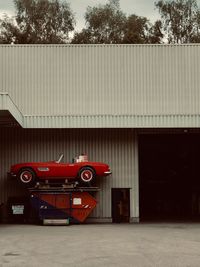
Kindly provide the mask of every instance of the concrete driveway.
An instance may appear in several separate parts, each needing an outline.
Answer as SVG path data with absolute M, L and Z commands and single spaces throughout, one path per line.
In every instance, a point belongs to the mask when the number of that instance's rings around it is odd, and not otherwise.
M 196 267 L 200 267 L 200 224 L 164 224 L 109 224 L 57 226 L 14 225 L 0 225 L 0 267 L 8 266 L 19 267 L 25 266 L 26 267 L 32 266 L 39 267 L 60 267 L 58 266 L 85 267 L 134 266 L 138 267 L 149 266 L 167 266 L 174 267 L 179 266 Z

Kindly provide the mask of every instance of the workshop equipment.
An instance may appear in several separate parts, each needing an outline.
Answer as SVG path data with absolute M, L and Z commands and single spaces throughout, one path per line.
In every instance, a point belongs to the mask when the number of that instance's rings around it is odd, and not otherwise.
M 97 188 L 65 188 L 59 189 L 30 189 L 30 198 L 32 206 L 37 212 L 39 219 L 45 224 L 49 223 L 47 222 L 53 223 L 53 220 L 55 220 L 55 224 L 62 224 L 63 219 L 64 224 L 75 223 L 83 223 L 86 219 L 89 216 L 96 206 L 97 202 L 96 199 L 87 191 L 97 191 Z

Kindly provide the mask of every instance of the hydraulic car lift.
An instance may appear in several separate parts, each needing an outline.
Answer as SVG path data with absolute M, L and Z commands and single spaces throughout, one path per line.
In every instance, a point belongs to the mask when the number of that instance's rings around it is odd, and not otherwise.
M 40 185 L 33 188 L 29 188 L 30 198 L 32 207 L 36 210 L 39 219 L 45 224 L 59 224 L 80 223 L 84 222 L 89 215 L 96 206 L 97 202 L 95 198 L 88 192 L 95 192 L 99 190 L 97 187 L 79 187 L 75 184 L 66 184 L 59 186 Z

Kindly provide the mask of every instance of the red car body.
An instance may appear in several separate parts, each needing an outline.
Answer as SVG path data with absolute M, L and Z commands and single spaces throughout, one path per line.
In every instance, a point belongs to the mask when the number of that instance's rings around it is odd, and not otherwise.
M 109 166 L 103 163 L 97 162 L 91 162 L 69 163 L 64 163 L 46 162 L 42 163 L 42 162 L 35 163 L 37 162 L 31 162 L 27 163 L 22 163 L 11 166 L 11 172 L 10 172 L 12 176 L 16 176 L 19 172 L 20 170 L 25 168 L 29 168 L 33 169 L 39 179 L 45 179 L 66 178 L 72 179 L 76 178 L 80 169 L 85 166 L 90 167 L 94 169 L 97 176 L 105 176 L 111 173 L 110 172 Z
M 27 171 L 32 171 L 30 172 L 34 175 L 34 179 L 39 180 L 55 180 L 66 179 L 69 181 L 75 180 L 79 178 L 83 178 L 82 181 L 86 182 L 92 180 L 93 178 L 92 176 L 90 180 L 91 173 L 94 176 L 106 176 L 111 174 L 110 168 L 107 164 L 99 162 L 94 162 L 88 161 L 68 163 L 61 163 L 59 159 L 58 161 L 40 162 L 29 162 L 16 164 L 11 166 L 10 173 L 11 177 L 20 177 L 23 183 L 26 183 L 26 179 L 29 180 L 28 176 L 24 178 L 20 176 L 23 171 L 27 175 L 28 175 Z

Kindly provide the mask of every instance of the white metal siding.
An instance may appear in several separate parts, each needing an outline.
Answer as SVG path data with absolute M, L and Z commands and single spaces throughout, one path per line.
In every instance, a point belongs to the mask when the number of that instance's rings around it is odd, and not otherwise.
M 19 162 L 42 161 L 54 160 L 58 158 L 59 153 L 64 153 L 66 162 L 71 161 L 73 157 L 85 151 L 89 155 L 89 159 L 93 161 L 101 161 L 107 163 L 111 166 L 113 174 L 109 177 L 102 178 L 99 184 L 101 191 L 96 195 L 99 202 L 97 209 L 94 212 L 92 216 L 96 218 L 111 218 L 111 188 L 132 188 L 131 191 L 131 217 L 136 217 L 136 207 L 138 204 L 137 181 L 138 177 L 137 160 L 135 133 L 133 130 L 107 129 L 98 130 L 92 129 L 85 130 L 81 129 L 71 130 L 58 129 L 46 130 L 37 130 L 13 128 L 2 128 L 0 132 L 0 189 L 0 203 L 5 202 L 8 196 L 12 196 L 21 195 L 24 191 L 15 183 L 7 179 L 6 175 L 11 165 Z
M 195 44 L 191 45 L 60 45 L 40 45 L 0 46 L 0 91 L 7 91 L 23 115 L 137 115 L 191 115 L 200 113 L 200 92 L 199 88 L 200 80 L 200 45 Z
M 91 115 L 83 116 L 85 115 L 75 116 L 25 116 L 23 125 L 24 128 L 179 128 L 183 127 L 190 128 L 200 128 L 200 115 L 196 115 L 150 115 L 152 116 L 144 115 L 137 116 L 131 115 L 97 115 L 95 116 Z

